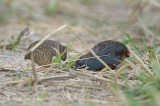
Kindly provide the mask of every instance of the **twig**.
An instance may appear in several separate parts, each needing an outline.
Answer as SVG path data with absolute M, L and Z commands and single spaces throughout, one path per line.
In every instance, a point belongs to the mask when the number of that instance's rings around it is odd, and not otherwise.
M 39 78 L 38 81 L 39 82 L 47 80 L 56 79 L 64 79 L 73 78 L 76 76 L 74 75 L 63 75 L 59 76 L 54 76 L 42 78 Z M 28 79 L 26 80 L 11 81 L 6 81 L 8 82 L 4 81 L 6 82 L 1 82 L 0 85 L 5 84 L 15 84 L 27 82 L 31 81 L 31 79 Z M 32 82 L 33 82 L 33 81 L 32 80 Z
M 32 64 L 32 75 L 34 79 L 33 82 L 34 82 L 34 86 L 37 93 L 38 88 L 37 90 L 37 86 L 38 80 L 37 73 L 34 63 L 33 52 L 31 52 L 31 56 Z
M 121 36 L 123 35 L 119 34 L 118 35 L 111 37 L 113 38 L 107 39 L 110 40 L 114 40 L 120 37 Z
M 33 53 L 31 51 L 31 55 L 32 65 L 32 74 L 34 79 L 34 83 L 37 84 L 37 80 L 38 81 L 36 69 L 34 63 Z
M 47 35 L 34 46 L 25 54 L 27 54 L 34 51 L 34 50 L 46 40 L 52 35 L 66 27 L 68 25 L 64 25 L 58 28 L 54 31 L 53 31 Z

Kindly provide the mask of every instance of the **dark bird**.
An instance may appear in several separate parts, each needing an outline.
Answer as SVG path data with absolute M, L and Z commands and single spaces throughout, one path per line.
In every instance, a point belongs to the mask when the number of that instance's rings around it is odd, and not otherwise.
M 50 40 L 46 40 L 40 45 L 32 52 L 34 61 L 35 63 L 41 66 L 42 65 L 44 65 L 51 64 L 53 56 L 60 56 L 58 55 L 62 54 L 61 59 L 61 60 L 65 61 L 67 57 L 67 50 L 66 46 L 64 46 L 58 42 L 56 41 Z M 27 53 L 24 58 L 25 59 L 30 59 L 31 61 L 31 52 L 28 53 L 29 50 L 39 42 L 39 40 L 34 42 L 28 47 L 27 52 Z
M 129 51 L 125 45 L 119 42 L 110 40 L 106 40 L 108 41 L 104 41 L 100 43 L 99 43 L 92 48 L 92 49 L 98 57 L 99 56 L 111 69 L 115 69 L 121 62 L 125 57 L 129 57 Z M 86 53 L 87 54 L 81 56 L 79 60 L 76 61 L 75 66 L 76 69 L 80 69 L 88 67 L 88 70 L 98 71 L 104 68 L 105 66 L 96 58 L 95 58 L 91 52 L 90 52 Z

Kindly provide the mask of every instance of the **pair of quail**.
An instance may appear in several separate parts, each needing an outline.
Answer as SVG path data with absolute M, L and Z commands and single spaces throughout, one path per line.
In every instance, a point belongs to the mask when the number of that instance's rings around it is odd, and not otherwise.
M 109 40 L 96 44 L 92 49 L 98 57 L 99 56 L 111 69 L 115 69 L 121 62 L 125 57 L 129 57 L 129 52 L 126 46 L 120 42 Z M 67 57 L 67 50 L 66 46 L 64 46 L 58 42 L 56 41 L 50 40 L 46 40 L 38 47 L 32 52 L 33 58 L 35 63 L 39 65 L 43 65 L 50 64 L 52 60 L 53 56 L 57 56 L 62 53 L 61 60 L 65 61 Z M 88 67 L 88 71 L 89 70 L 97 71 L 103 69 L 105 66 L 96 58 L 95 58 L 91 52 L 89 52 L 84 55 L 81 56 L 80 59 L 75 62 L 75 65 L 76 69 L 80 69 Z M 31 44 L 28 48 L 28 51 L 39 42 L 40 41 L 35 41 L 35 42 Z M 25 59 L 31 59 L 31 53 L 27 53 L 25 56 Z M 57 53 L 57 49 L 58 51 L 60 53 Z

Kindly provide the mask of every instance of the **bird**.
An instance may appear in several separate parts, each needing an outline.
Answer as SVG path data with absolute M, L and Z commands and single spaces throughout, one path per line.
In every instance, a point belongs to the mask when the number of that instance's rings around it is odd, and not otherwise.
M 40 66 L 43 65 L 51 64 L 52 60 L 54 56 L 58 57 L 61 53 L 61 60 L 65 61 L 67 57 L 67 50 L 66 46 L 63 45 L 57 41 L 49 40 L 45 40 L 42 44 L 37 47 L 32 53 L 34 62 Z M 28 47 L 26 55 L 25 54 L 24 59 L 30 59 L 31 61 L 31 52 L 28 51 L 37 44 L 40 40 L 34 42 Z
M 108 40 L 101 42 L 97 44 L 92 48 L 93 52 L 103 60 L 112 70 L 117 68 L 118 65 L 127 57 L 129 57 L 129 51 L 127 47 L 122 43 L 117 41 L 111 40 Z M 106 67 L 96 58 L 95 58 L 91 52 L 89 52 L 85 54 L 81 56 L 80 55 L 79 61 L 78 59 L 75 63 L 75 69 L 79 69 L 88 68 L 88 70 L 99 71 Z

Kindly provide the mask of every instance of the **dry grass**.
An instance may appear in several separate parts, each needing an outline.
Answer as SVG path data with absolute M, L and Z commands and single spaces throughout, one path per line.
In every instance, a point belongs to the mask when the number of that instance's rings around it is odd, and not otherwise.
M 84 0 L 71 0 L 67 1 L 63 0 L 57 1 L 55 9 L 48 6 L 48 1 L 39 0 L 39 1 L 23 1 L 14 0 L 14 2 L 8 0 L 4 1 L 2 0 L 2 7 L 6 7 L 2 11 L 1 9 L 2 15 L 0 18 L 1 25 L 0 32 L 0 46 L 4 47 L 0 50 L 0 104 L 5 105 L 72 105 L 111 105 L 115 106 L 124 105 L 128 106 L 137 102 L 132 103 L 133 99 L 127 98 L 125 91 L 126 91 L 126 78 L 128 82 L 128 86 L 134 87 L 137 84 L 142 84 L 135 75 L 139 76 L 142 72 L 149 73 L 155 80 L 157 77 L 151 64 L 152 52 L 144 50 L 144 46 L 142 36 L 144 36 L 146 43 L 146 47 L 152 48 L 155 40 L 157 50 L 160 44 L 158 35 L 159 36 L 160 34 L 158 30 L 160 25 L 159 22 L 160 15 L 159 14 L 159 1 L 152 1 L 150 2 L 145 0 L 140 2 L 131 0 L 118 0 L 115 2 L 108 0 L 104 0 L 96 1 L 96 0 L 84 2 Z M 73 63 L 78 58 L 79 54 L 83 54 L 85 50 L 92 52 L 91 47 L 101 41 L 110 39 L 123 42 L 128 41 L 120 32 L 120 30 L 127 32 L 143 54 L 142 58 L 130 43 L 127 44 L 130 49 L 131 54 L 131 58 L 124 61 L 118 70 L 111 70 L 104 62 L 104 65 L 111 71 L 106 71 L 96 72 L 84 70 L 79 70 L 75 71 Z M 68 48 L 69 54 L 68 59 L 64 62 L 58 63 L 54 63 L 52 68 L 45 68 L 31 63 L 31 61 L 27 61 L 23 59 L 27 48 L 31 42 L 41 39 L 41 41 L 30 51 L 32 51 L 47 39 L 53 39 L 65 44 L 69 44 Z M 21 31 L 27 25 L 31 31 L 30 35 L 23 37 L 20 43 L 16 46 L 14 50 L 9 50 L 5 49 L 5 46 L 9 44 L 11 40 L 15 40 Z M 160 62 L 158 52 L 155 57 L 158 63 Z M 142 103 L 147 103 L 147 99 L 142 99 Z M 155 81 L 144 84 L 147 86 L 153 83 Z M 155 104 L 160 102 L 155 98 Z M 146 94 L 138 98 L 145 98 Z M 159 95 L 154 94 L 157 99 Z M 4 11 L 10 12 L 7 15 Z M 96 58 L 100 58 L 95 55 Z

